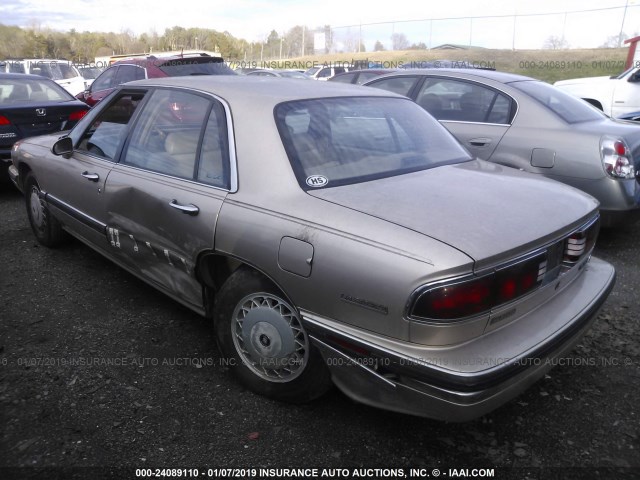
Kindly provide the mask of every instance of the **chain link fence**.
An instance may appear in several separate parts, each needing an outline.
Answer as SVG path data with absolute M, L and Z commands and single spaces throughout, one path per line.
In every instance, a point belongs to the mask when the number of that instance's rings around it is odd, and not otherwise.
M 499 49 L 582 48 L 614 47 L 623 46 L 623 40 L 637 34 L 640 29 L 640 0 L 630 0 L 624 5 L 613 7 L 574 11 L 543 13 L 512 14 L 469 17 L 433 18 L 339 26 L 314 32 L 314 53 L 349 53 L 388 50 L 429 49 L 441 46 L 456 48 L 478 47 Z

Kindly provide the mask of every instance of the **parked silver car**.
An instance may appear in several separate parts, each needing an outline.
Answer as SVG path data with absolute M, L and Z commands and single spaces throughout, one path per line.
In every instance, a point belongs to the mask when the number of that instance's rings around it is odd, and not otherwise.
M 594 196 L 599 200 L 604 224 L 611 225 L 633 221 L 640 216 L 640 178 L 636 179 L 636 171 L 640 165 L 640 130 L 637 126 L 614 121 L 584 102 L 546 83 L 518 75 L 483 70 L 427 69 L 392 74 L 369 81 L 365 85 L 388 90 L 410 97 L 440 121 L 472 154 L 495 163 L 513 167 L 569 184 Z
M 472 158 L 439 123 L 410 100 L 384 91 L 340 84 L 244 77 L 212 78 L 199 76 L 138 81 L 122 86 L 88 113 L 67 136 L 52 135 L 23 140 L 14 147 L 11 178 L 25 192 L 27 213 L 36 238 L 44 245 L 54 246 L 69 232 L 127 270 L 202 315 L 212 318 L 219 347 L 243 386 L 279 400 L 300 402 L 319 397 L 333 383 L 349 396 L 364 403 L 402 412 L 455 421 L 471 419 L 498 407 L 544 375 L 557 358 L 569 352 L 590 325 L 614 284 L 614 267 L 591 256 L 600 223 L 596 199 L 570 187 L 509 168 Z

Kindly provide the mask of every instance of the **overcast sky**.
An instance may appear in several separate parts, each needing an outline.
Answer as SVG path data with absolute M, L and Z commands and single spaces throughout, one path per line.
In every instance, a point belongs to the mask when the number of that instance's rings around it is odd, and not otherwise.
M 628 6 L 624 26 L 626 34 L 640 32 L 640 0 L 501 0 L 490 2 L 471 0 L 428 1 L 390 0 L 386 2 L 374 2 L 370 0 L 310 0 L 306 1 L 274 0 L 193 1 L 189 0 L 65 0 L 59 3 L 48 0 L 0 0 L 0 23 L 25 27 L 35 25 L 60 30 L 118 32 L 129 29 L 136 34 L 152 31 L 162 34 L 166 28 L 174 26 L 207 28 L 229 32 L 236 37 L 252 41 L 264 39 L 272 29 L 282 34 L 295 25 L 305 25 L 312 28 L 328 25 L 335 27 L 383 22 L 397 22 L 393 24 L 362 27 L 362 38 L 368 46 L 377 39 L 388 44 L 393 33 L 404 33 L 411 43 L 425 42 L 429 47 L 442 43 L 466 43 L 493 48 L 540 48 L 549 35 L 564 35 L 571 47 L 598 47 L 610 36 L 620 33 L 624 8 L 565 16 L 562 12 Z M 518 18 L 514 36 L 513 19 L 487 19 L 405 23 L 404 20 L 452 17 L 546 13 L 558 11 L 558 15 Z M 337 29 L 338 34 L 360 35 L 360 27 Z

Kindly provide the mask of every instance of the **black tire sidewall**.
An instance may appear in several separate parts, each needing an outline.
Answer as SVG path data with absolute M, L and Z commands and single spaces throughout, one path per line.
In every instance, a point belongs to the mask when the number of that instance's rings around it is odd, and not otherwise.
M 47 247 L 53 247 L 61 243 L 63 237 L 63 233 L 59 224 L 55 218 L 54 219 L 41 198 L 40 200 L 44 221 L 44 225 L 41 229 L 35 224 L 31 210 L 31 203 L 32 189 L 35 187 L 40 194 L 40 187 L 34 175 L 30 173 L 26 176 L 24 184 L 25 186 L 25 201 L 28 219 L 32 230 L 38 242 Z
M 331 386 L 331 380 L 329 371 L 319 351 L 309 343 L 309 355 L 303 372 L 294 379 L 288 382 L 270 382 L 258 376 L 244 364 L 233 342 L 231 324 L 234 312 L 239 302 L 247 296 L 256 293 L 268 293 L 281 299 L 295 308 L 275 286 L 261 274 L 255 271 L 242 267 L 230 276 L 216 297 L 216 304 L 214 312 L 214 326 L 219 347 L 232 371 L 243 385 L 254 392 L 282 401 L 294 403 L 303 403 L 308 402 L 324 394 Z

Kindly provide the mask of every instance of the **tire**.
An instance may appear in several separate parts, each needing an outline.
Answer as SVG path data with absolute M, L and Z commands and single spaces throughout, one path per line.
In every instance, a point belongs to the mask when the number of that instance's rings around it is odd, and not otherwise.
M 278 400 L 293 403 L 306 403 L 319 397 L 330 389 L 332 384 L 329 371 L 319 351 L 312 345 L 304 329 L 297 311 L 271 282 L 258 272 L 241 266 L 227 280 L 217 295 L 214 316 L 214 326 L 219 347 L 240 383 L 253 392 Z
M 65 234 L 59 222 L 51 214 L 43 199 L 40 198 L 40 188 L 33 174 L 29 173 L 25 179 L 25 197 L 28 219 L 34 234 L 39 243 L 50 248 L 55 247 L 63 243 L 65 239 Z

